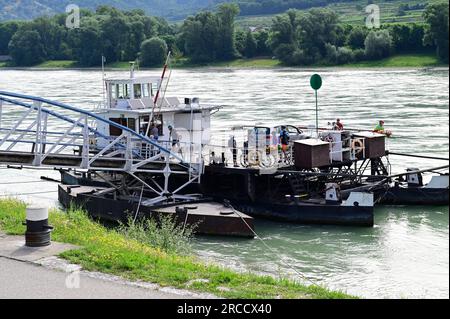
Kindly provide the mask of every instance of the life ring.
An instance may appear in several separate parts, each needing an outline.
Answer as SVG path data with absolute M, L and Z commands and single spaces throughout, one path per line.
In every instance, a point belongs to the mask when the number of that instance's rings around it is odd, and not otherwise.
M 328 135 L 324 138 L 325 141 L 330 143 L 334 142 L 334 139 L 333 138 L 330 134 Z
M 363 143 L 362 141 L 358 139 L 354 139 L 351 146 L 352 148 L 355 152 L 355 154 L 358 154 L 362 152 L 363 148 Z

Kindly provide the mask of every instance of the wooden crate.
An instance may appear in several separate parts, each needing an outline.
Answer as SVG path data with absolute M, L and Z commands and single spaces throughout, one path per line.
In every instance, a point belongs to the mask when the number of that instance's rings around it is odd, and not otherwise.
M 305 169 L 310 169 L 318 167 L 326 166 L 330 165 L 330 143 L 319 140 L 313 139 L 294 141 L 294 160 L 296 168 Z
M 363 132 L 355 134 L 354 133 L 354 137 L 360 138 L 364 138 L 365 142 L 365 158 L 377 158 L 382 157 L 386 155 L 386 145 L 385 141 L 386 137 L 385 135 L 376 133 L 368 132 Z

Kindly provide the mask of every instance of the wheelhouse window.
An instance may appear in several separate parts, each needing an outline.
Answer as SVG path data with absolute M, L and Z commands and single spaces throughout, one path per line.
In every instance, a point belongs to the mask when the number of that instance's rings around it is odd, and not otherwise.
M 113 85 L 112 91 L 112 95 L 114 99 L 129 99 L 130 93 L 130 86 L 127 84 L 116 84 L 115 87 Z
M 150 84 L 146 83 L 148 84 L 142 84 L 142 89 L 143 97 L 150 97 L 152 96 L 152 92 L 151 89 Z
M 126 127 L 134 131 L 136 130 L 136 119 L 132 118 L 110 118 L 110 121 L 114 122 L 118 124 Z M 123 130 L 120 128 L 110 125 L 110 136 L 119 136 L 122 134 Z
M 139 126 L 140 132 L 141 135 L 145 135 L 145 132 L 149 131 L 148 137 L 149 136 L 151 136 L 149 128 L 148 130 L 149 120 L 149 116 L 144 116 L 140 118 L 140 122 Z M 158 130 L 158 134 L 159 136 L 163 136 L 163 118 L 162 114 L 160 114 L 155 116 L 156 125 Z
M 134 84 L 134 98 L 137 99 L 141 99 L 142 97 L 141 84 Z

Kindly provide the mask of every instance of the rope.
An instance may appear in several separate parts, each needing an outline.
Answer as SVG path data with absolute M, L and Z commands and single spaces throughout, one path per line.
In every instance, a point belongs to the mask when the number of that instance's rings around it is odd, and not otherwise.
M 139 201 L 138 206 L 136 211 L 135 216 L 133 220 L 133 223 L 135 223 L 138 215 L 142 200 L 144 188 L 144 184 L 142 184 L 142 187 Z
M 185 229 L 186 227 L 189 214 L 189 210 L 187 208 L 186 210 L 186 214 L 184 223 L 182 233 L 184 234 Z
M 277 256 L 281 263 L 282 263 L 286 266 L 292 270 L 300 277 L 313 285 L 317 286 L 321 286 L 316 283 L 307 277 L 289 264 L 285 263 L 276 250 L 267 245 L 265 241 L 256 233 L 252 227 L 250 227 L 244 218 L 241 213 L 234 208 L 229 201 L 225 201 L 225 206 L 226 206 L 232 209 L 241 219 L 244 223 L 259 241 L 271 252 L 276 256 Z

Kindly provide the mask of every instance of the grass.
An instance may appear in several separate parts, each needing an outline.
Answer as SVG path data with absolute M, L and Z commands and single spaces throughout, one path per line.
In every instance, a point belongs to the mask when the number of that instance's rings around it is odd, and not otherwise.
M 425 53 L 421 54 L 409 54 L 395 55 L 381 60 L 371 61 L 366 61 L 344 65 L 342 67 L 430 67 L 439 66 L 443 65 L 438 59 L 434 53 L 430 54 Z
M 230 61 L 221 62 L 203 63 L 198 64 L 190 62 L 190 60 L 185 58 L 178 59 L 173 62 L 173 67 L 178 68 L 201 67 L 221 67 L 256 68 L 267 68 L 276 67 L 281 65 L 279 60 L 262 57 L 256 57 L 258 58 L 246 59 L 238 59 Z
M 118 275 L 129 280 L 139 280 L 182 289 L 188 289 L 192 291 L 211 293 L 219 297 L 244 299 L 253 298 L 261 299 L 268 298 L 292 298 L 299 299 L 303 298 L 330 299 L 356 298 L 341 292 L 331 291 L 323 287 L 317 286 L 307 286 L 291 280 L 258 275 L 250 273 L 238 273 L 215 265 L 202 263 L 192 256 L 182 256 L 168 253 L 138 241 L 126 237 L 118 231 L 106 228 L 88 218 L 85 213 L 79 210 L 74 210 L 64 213 L 58 210 L 53 210 L 50 214 L 49 221 L 55 228 L 51 238 L 55 241 L 73 244 L 83 248 L 66 252 L 60 255 L 69 261 L 80 265 L 86 270 Z M 22 223 L 25 219 L 25 203 L 12 199 L 1 199 L 0 204 L 0 229 L 9 234 L 21 235 L 26 230 Z
M 51 61 L 46 61 L 35 66 L 33 67 L 40 68 L 62 68 L 64 69 L 69 68 L 73 68 L 78 66 L 78 65 L 77 61 L 67 60 L 53 60 Z
M 423 67 L 446 66 L 439 61 L 435 53 L 413 53 L 405 54 L 395 55 L 385 59 L 373 61 L 365 61 L 335 66 L 338 67 L 361 67 L 368 68 L 372 67 L 376 68 L 387 67 L 409 67 L 414 68 Z M 268 68 L 281 67 L 284 65 L 278 60 L 265 57 L 259 57 L 248 59 L 237 59 L 233 61 L 205 63 L 204 64 L 192 63 L 188 58 L 181 58 L 175 59 L 172 63 L 172 68 L 186 68 L 209 67 L 221 67 L 244 68 Z M 35 66 L 35 68 L 54 68 L 67 69 L 79 67 L 76 61 L 48 61 Z M 106 65 L 107 68 L 128 70 L 130 66 L 129 62 L 117 62 Z M 316 64 L 308 67 L 322 67 L 333 66 L 327 64 Z M 12 66 L 7 62 L 0 62 L 0 68 Z

